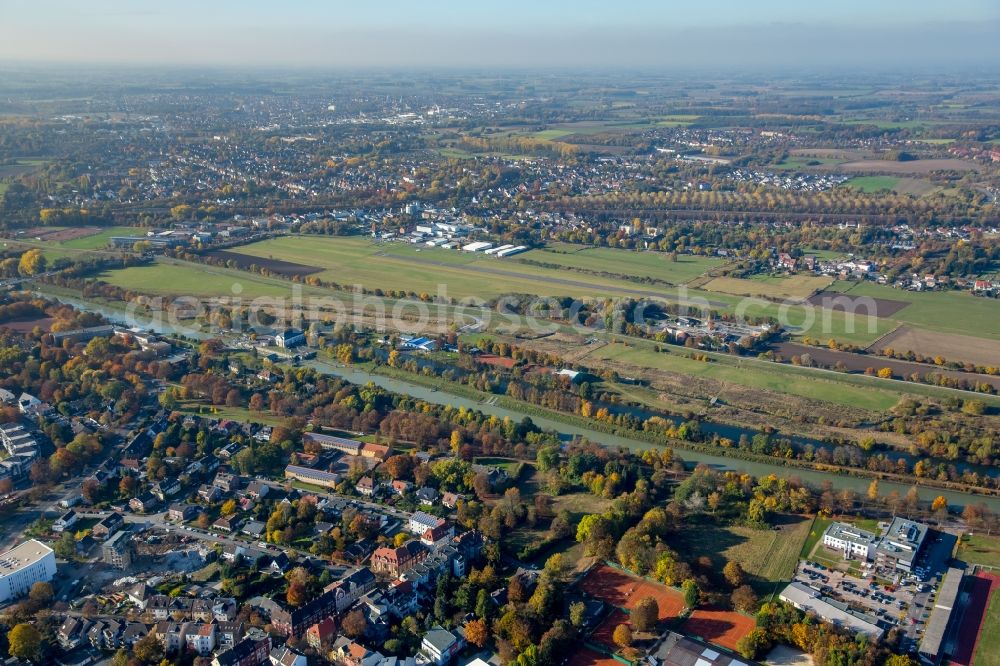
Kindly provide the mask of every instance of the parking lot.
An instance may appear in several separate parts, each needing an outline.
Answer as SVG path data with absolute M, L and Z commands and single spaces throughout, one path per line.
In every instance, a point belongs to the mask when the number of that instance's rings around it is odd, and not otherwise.
M 800 561 L 796 571 L 795 580 L 820 589 L 826 596 L 846 603 L 856 609 L 870 614 L 890 625 L 898 625 L 903 632 L 902 650 L 909 653 L 917 648 L 930 613 L 929 603 L 945 569 L 953 548 L 955 536 L 931 530 L 921 555 L 915 563 L 915 573 L 910 575 L 903 572 L 871 569 L 883 581 L 893 581 L 892 585 L 876 583 L 870 578 L 861 578 L 816 562 Z M 831 551 L 830 560 L 836 556 Z
M 912 602 L 915 589 L 911 586 L 898 587 L 894 589 L 887 589 L 883 586 L 865 579 L 858 578 L 843 572 L 824 567 L 817 563 L 800 562 L 796 576 L 796 580 L 818 587 L 829 596 L 847 603 L 860 610 L 894 623 L 901 619 Z

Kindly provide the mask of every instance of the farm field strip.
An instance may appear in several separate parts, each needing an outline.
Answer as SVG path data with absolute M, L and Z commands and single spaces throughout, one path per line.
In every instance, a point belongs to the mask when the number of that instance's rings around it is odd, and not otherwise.
M 698 376 L 748 387 L 790 394 L 875 411 L 887 410 L 897 403 L 903 393 L 880 389 L 846 385 L 835 378 L 827 379 L 814 376 L 791 376 L 782 365 L 774 364 L 770 367 L 745 368 L 716 362 L 706 362 L 690 359 L 672 351 L 664 352 L 628 347 L 622 344 L 610 344 L 593 351 L 593 355 L 608 361 L 618 362 L 642 368 L 652 368 L 694 376 Z

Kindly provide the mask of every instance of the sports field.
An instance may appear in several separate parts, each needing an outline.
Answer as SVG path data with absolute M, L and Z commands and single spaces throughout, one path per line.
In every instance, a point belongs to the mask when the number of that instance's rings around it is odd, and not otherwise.
M 652 582 L 606 565 L 601 564 L 591 568 L 579 584 L 580 589 L 587 594 L 619 608 L 632 610 L 642 598 L 653 597 L 657 602 L 659 608 L 658 621 L 675 619 L 684 607 L 683 598 L 680 593 L 664 585 Z
M 617 608 L 597 626 L 591 635 L 591 641 L 607 648 L 613 652 L 618 649 L 613 639 L 613 633 L 616 627 L 620 624 L 630 624 L 628 614 Z
M 732 650 L 736 649 L 738 641 L 752 631 L 756 625 L 754 618 L 733 611 L 714 608 L 699 608 L 694 611 L 682 627 L 685 634 L 697 636 L 707 641 Z
M 621 662 L 619 662 L 612 657 L 600 653 L 586 647 L 580 647 L 571 653 L 563 666 L 621 666 Z

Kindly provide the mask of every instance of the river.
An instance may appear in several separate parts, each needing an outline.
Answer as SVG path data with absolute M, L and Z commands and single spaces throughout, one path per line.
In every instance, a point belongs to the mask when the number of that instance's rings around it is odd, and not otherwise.
M 335 375 L 355 384 L 372 383 L 394 393 L 405 394 L 430 403 L 473 409 L 502 418 L 507 417 L 517 421 L 527 416 L 539 427 L 560 433 L 564 438 L 582 437 L 598 443 L 640 450 L 659 447 L 655 444 L 568 424 L 559 420 L 522 412 L 433 389 L 402 380 L 370 373 L 361 368 L 344 366 L 313 358 L 302 363 L 324 374 Z M 867 490 L 871 479 L 780 465 L 718 456 L 697 451 L 678 449 L 677 454 L 687 462 L 704 463 L 717 469 L 740 470 L 758 477 L 773 474 L 783 477 L 796 476 L 806 483 L 818 487 L 829 481 L 835 489 L 852 489 L 863 495 Z M 163 322 L 130 315 L 123 311 L 76 297 L 54 296 L 39 292 L 43 296 L 55 299 L 80 309 L 98 313 L 116 323 L 147 329 L 166 335 L 182 334 L 192 338 L 210 337 L 187 329 L 179 331 Z M 922 500 L 927 501 L 939 495 L 945 497 L 951 507 L 962 507 L 971 500 L 983 503 L 995 512 L 1000 512 L 1000 498 L 920 486 Z M 905 496 L 911 485 L 879 480 L 880 493 L 884 495 L 894 490 Z

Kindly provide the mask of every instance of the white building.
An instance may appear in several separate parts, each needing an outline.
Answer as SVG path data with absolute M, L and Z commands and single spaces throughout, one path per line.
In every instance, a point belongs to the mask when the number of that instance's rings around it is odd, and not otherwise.
M 407 528 L 412 534 L 423 535 L 428 529 L 432 529 L 446 522 L 442 519 L 428 514 L 421 511 L 416 511 L 410 517 Z
M 0 604 L 27 595 L 34 583 L 51 581 L 56 572 L 55 551 L 39 541 L 30 539 L 1 554 L 0 555 Z
M 845 558 L 852 559 L 869 560 L 877 545 L 878 537 L 874 534 L 845 523 L 834 522 L 830 525 L 824 534 L 823 539 L 824 546 L 842 552 Z

